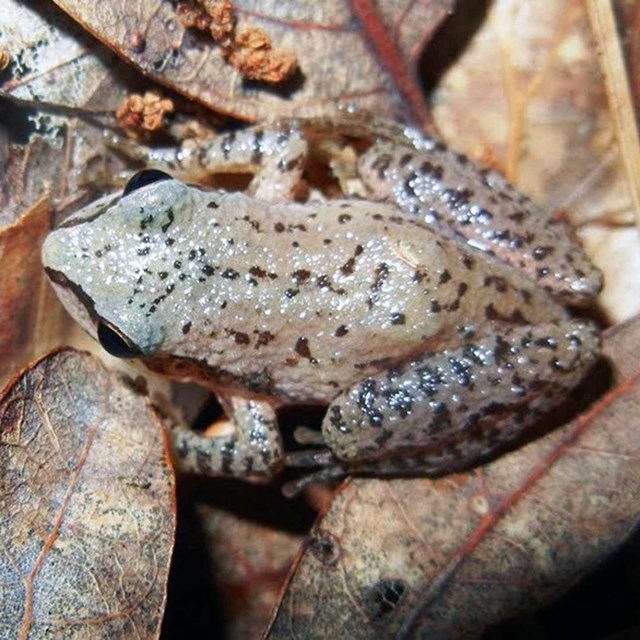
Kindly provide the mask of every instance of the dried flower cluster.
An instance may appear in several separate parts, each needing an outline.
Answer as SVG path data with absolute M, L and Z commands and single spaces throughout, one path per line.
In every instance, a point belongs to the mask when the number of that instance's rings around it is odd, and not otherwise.
M 165 114 L 174 112 L 174 106 L 173 101 L 167 98 L 163 98 L 157 93 L 149 91 L 143 95 L 135 94 L 130 95 L 117 110 L 116 115 L 119 125 L 130 130 L 137 130 L 154 131 L 159 129 L 163 126 Z
M 270 37 L 264 30 L 254 27 L 237 28 L 232 4 L 230 0 L 191 0 L 180 4 L 177 11 L 182 23 L 187 27 L 209 32 L 212 38 L 221 48 L 227 60 L 241 73 L 250 79 L 273 83 L 281 82 L 291 75 L 297 66 L 296 56 L 290 50 L 273 48 Z

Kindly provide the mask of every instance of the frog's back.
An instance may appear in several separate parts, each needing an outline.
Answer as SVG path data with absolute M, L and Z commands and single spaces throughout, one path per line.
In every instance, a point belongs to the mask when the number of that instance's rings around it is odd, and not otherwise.
M 394 206 L 355 200 L 340 200 L 302 205 L 257 203 L 242 194 L 227 195 L 214 213 L 221 230 L 202 259 L 210 261 L 209 253 L 219 253 L 208 280 L 205 306 L 210 310 L 207 333 L 211 339 L 201 352 L 211 365 L 237 380 L 267 380 L 270 391 L 291 399 L 323 401 L 371 371 L 408 358 L 416 352 L 459 344 L 500 325 L 532 323 L 560 318 L 564 313 L 542 291 L 503 265 L 437 236 L 432 230 L 400 214 Z

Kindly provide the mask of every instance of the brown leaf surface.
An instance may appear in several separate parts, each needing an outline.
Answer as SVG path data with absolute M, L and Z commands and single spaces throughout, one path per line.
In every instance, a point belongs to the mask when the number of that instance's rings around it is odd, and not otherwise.
M 3 0 L 0 18 L 0 42 L 10 61 L 0 77 L 0 227 L 13 222 L 29 207 L 46 194 L 59 201 L 96 181 L 105 185 L 122 166 L 105 148 L 102 123 L 109 119 L 132 88 L 140 86 L 140 78 L 135 83 L 130 68 L 80 29 L 66 14 L 50 3 L 26 3 L 15 0 Z
M 619 44 L 622 48 L 625 61 L 628 67 L 628 78 L 634 101 L 636 112 L 640 111 L 640 7 L 635 0 L 617 0 L 614 7 L 618 19 L 619 39 Z
M 198 513 L 206 527 L 208 542 L 219 577 L 219 585 L 228 621 L 227 631 L 230 637 L 241 638 L 260 638 L 268 624 L 273 609 L 277 603 L 284 583 L 302 542 L 304 536 L 290 534 L 272 527 L 239 518 L 235 515 L 201 506 Z
M 178 486 L 178 527 L 169 585 L 169 594 L 163 627 L 163 639 L 178 638 L 223 638 L 250 640 L 262 638 L 291 566 L 296 558 L 301 544 L 315 519 L 315 512 L 301 500 L 285 499 L 278 486 L 272 483 L 252 483 L 190 476 L 182 479 Z
M 15 638 L 157 638 L 164 602 L 166 581 L 175 524 L 172 475 L 167 465 L 167 451 L 160 426 L 145 400 L 119 381 L 91 356 L 66 349 L 49 356 L 19 377 L 0 397 L 0 476 L 2 480 L 0 499 L 0 635 L 8 640 Z
M 44 353 L 57 344 L 63 331 L 64 313 L 42 270 L 40 255 L 40 247 L 50 227 L 50 209 L 47 201 L 41 200 L 17 222 L 0 231 L 0 264 L 3 275 L 0 293 L 0 388 L 13 375 L 35 357 Z
M 419 0 L 408 4 L 386 0 L 376 3 L 365 0 L 334 0 L 320 3 L 278 2 L 267 0 L 235 3 L 238 32 L 262 28 L 276 48 L 293 52 L 298 63 L 298 71 L 282 85 L 269 85 L 249 81 L 227 60 L 222 49 L 209 37 L 185 28 L 173 2 L 140 3 L 56 0 L 57 4 L 120 55 L 138 66 L 145 74 L 214 109 L 248 121 L 283 116 L 329 115 L 345 109 L 356 109 L 425 123 L 428 113 L 417 80 L 416 64 L 423 45 L 454 5 L 453 0 Z
M 394 481 L 354 480 L 347 484 L 314 530 L 279 609 L 270 638 L 308 637 L 391 638 L 476 638 L 494 622 L 537 607 L 559 595 L 628 537 L 640 515 L 640 471 L 637 435 L 640 421 L 640 317 L 631 322 L 618 327 L 607 336 L 606 355 L 611 360 L 615 387 L 586 414 L 554 432 L 473 472 L 432 480 Z

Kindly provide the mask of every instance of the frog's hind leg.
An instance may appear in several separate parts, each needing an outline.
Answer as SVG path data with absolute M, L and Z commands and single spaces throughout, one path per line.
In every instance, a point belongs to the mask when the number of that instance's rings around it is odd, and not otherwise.
M 396 369 L 368 377 L 344 392 L 330 405 L 322 427 L 325 442 L 332 454 L 296 454 L 286 460 L 289 466 L 321 467 L 319 479 L 349 474 L 394 475 L 433 475 L 469 466 L 495 453 L 535 423 L 541 415 L 560 404 L 571 388 L 575 386 L 598 357 L 600 349 L 600 336 L 594 325 L 588 322 L 568 320 L 559 323 L 514 328 L 502 335 L 491 336 L 461 347 L 436 353 L 427 353 Z M 294 491 L 308 483 L 303 478 Z
M 177 470 L 211 476 L 228 476 L 237 477 L 260 476 L 272 477 L 283 465 L 283 448 L 273 407 L 266 402 L 238 397 L 232 397 L 224 402 L 225 412 L 230 419 L 216 426 L 216 434 L 211 436 L 198 433 L 182 427 L 176 427 L 170 430 L 170 435 L 174 460 Z

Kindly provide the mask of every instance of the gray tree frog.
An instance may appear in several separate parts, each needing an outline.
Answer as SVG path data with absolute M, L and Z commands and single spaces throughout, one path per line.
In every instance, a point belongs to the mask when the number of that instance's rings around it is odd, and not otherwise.
M 76 213 L 48 236 L 42 252 L 46 272 L 71 315 L 114 356 L 139 359 L 150 369 L 177 379 L 194 380 L 214 390 L 225 411 L 230 427 L 214 438 L 177 428 L 172 434 L 175 456 L 181 467 L 211 475 L 272 475 L 286 465 L 317 469 L 291 487 L 353 473 L 387 476 L 433 474 L 461 468 L 486 457 L 517 437 L 566 396 L 600 354 L 600 337 L 592 322 L 571 319 L 563 304 L 585 305 L 599 293 L 603 279 L 561 222 L 553 219 L 499 176 L 410 128 L 382 121 L 336 123 L 300 120 L 235 132 L 178 150 L 154 151 L 147 161 L 178 176 L 201 176 L 218 172 L 251 171 L 255 176 L 244 193 L 194 187 L 157 170 L 142 171 L 131 179 L 122 194 L 106 196 Z M 311 156 L 323 154 L 322 139 L 359 140 L 353 174 L 365 196 L 292 201 Z M 318 447 L 286 455 L 277 425 L 276 410 L 287 405 L 327 405 L 321 432 L 305 438 Z

